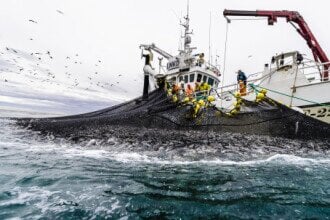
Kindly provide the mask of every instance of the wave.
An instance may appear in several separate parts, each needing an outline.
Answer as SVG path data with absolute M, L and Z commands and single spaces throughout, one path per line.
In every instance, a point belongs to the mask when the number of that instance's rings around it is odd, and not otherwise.
M 330 165 L 330 157 L 320 157 L 319 155 L 313 158 L 287 154 L 276 154 L 267 156 L 263 155 L 262 158 L 242 160 L 242 161 L 233 160 L 222 158 L 202 159 L 192 160 L 183 156 L 177 156 L 176 158 L 168 159 L 154 152 L 150 156 L 150 152 L 139 152 L 121 151 L 121 152 L 104 149 L 87 149 L 83 147 L 76 147 L 65 145 L 46 145 L 40 146 L 34 145 L 36 146 L 31 146 L 26 150 L 31 151 L 40 151 L 44 152 L 58 150 L 63 156 L 68 158 L 81 157 L 96 159 L 108 159 L 122 163 L 140 163 L 151 164 L 174 165 L 187 165 L 191 164 L 212 165 L 239 165 L 243 166 L 264 165 L 270 164 L 271 165 L 278 165 L 276 164 L 285 165 L 326 165 L 326 166 Z
M 246 165 L 279 164 L 308 165 L 321 164 L 330 165 L 330 158 L 306 158 L 293 155 L 281 154 L 276 154 L 264 159 L 241 161 L 225 160 L 221 159 L 205 160 L 188 161 L 182 160 L 163 160 L 156 157 L 150 157 L 142 154 L 125 152 L 126 153 L 119 153 L 115 155 L 112 155 L 112 159 L 113 159 L 119 162 L 128 163 L 135 162 L 144 163 L 167 164 L 178 165 L 201 164 L 229 165 Z

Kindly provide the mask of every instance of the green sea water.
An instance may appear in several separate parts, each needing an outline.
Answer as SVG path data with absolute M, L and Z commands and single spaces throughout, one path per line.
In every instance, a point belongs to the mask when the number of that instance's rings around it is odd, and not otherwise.
M 243 160 L 234 160 L 230 157 L 191 157 L 197 150 L 191 151 L 188 146 L 182 146 L 177 157 L 166 157 L 166 151 L 144 152 L 142 146 L 138 151 L 124 150 L 131 144 L 115 139 L 108 145 L 98 146 L 97 142 L 88 144 L 72 143 L 62 140 L 55 140 L 51 137 L 40 138 L 37 133 L 17 127 L 9 120 L 0 118 L 0 191 L 0 219 L 164 219 L 330 219 L 330 151 L 301 153 L 298 155 L 267 152 L 258 158 L 245 156 Z M 203 155 L 203 151 L 208 150 L 208 155 L 213 153 L 205 146 L 200 146 L 199 155 Z

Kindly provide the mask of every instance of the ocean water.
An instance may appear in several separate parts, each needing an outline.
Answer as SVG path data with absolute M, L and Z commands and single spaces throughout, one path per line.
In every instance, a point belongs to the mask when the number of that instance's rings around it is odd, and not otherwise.
M 216 141 L 191 143 L 170 140 L 159 145 L 152 141 L 147 129 L 134 130 L 134 133 L 142 133 L 135 136 L 126 130 L 119 135 L 115 133 L 106 140 L 96 140 L 91 137 L 75 142 L 49 136 L 42 136 L 35 132 L 16 126 L 13 120 L 0 118 L 0 219 L 154 219 L 317 219 L 330 219 L 330 147 L 328 142 L 298 141 L 265 137 L 242 137 L 232 134 L 226 134 L 217 139 L 213 133 Z M 167 131 L 160 131 L 165 137 Z M 188 137 L 194 134 L 184 133 Z

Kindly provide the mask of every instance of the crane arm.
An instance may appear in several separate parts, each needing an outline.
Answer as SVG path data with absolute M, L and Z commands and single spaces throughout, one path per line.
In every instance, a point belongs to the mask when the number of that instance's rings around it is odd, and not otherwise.
M 326 54 L 321 47 L 307 24 L 299 12 L 295 11 L 290 11 L 284 10 L 280 11 L 262 10 L 253 11 L 235 10 L 224 10 L 223 13 L 224 16 L 247 16 L 264 17 L 268 17 L 268 25 L 272 25 L 277 22 L 277 18 L 286 18 L 287 22 L 291 22 L 297 31 L 305 40 L 307 44 L 312 51 L 314 58 L 315 62 L 327 63 L 324 66 L 324 70 L 321 74 L 321 79 L 328 80 L 328 74 L 330 67 L 329 60 Z M 293 23 L 297 24 L 296 27 Z
M 153 43 L 148 45 L 144 44 L 141 44 L 140 47 L 141 48 L 148 50 L 149 49 L 154 51 L 161 55 L 167 59 L 173 58 L 173 56 L 165 51 L 159 48 Z

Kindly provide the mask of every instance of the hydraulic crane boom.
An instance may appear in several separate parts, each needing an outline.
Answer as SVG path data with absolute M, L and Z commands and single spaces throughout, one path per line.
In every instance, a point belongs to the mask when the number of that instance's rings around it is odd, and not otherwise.
M 233 10 L 224 10 L 223 13 L 224 16 L 247 16 L 264 17 L 268 17 L 268 25 L 272 25 L 277 22 L 277 18 L 286 18 L 287 22 L 290 22 L 295 28 L 300 35 L 306 40 L 307 44 L 312 51 L 314 58 L 315 62 L 325 63 L 323 72 L 321 74 L 321 79 L 325 81 L 329 79 L 328 73 L 330 68 L 330 62 L 327 56 L 319 44 L 312 32 L 303 18 L 297 11 L 288 11 L 284 10 L 282 11 L 260 10 L 255 11 Z M 298 26 L 294 25 L 297 24 Z
M 167 59 L 169 59 L 173 57 L 172 55 L 163 50 L 159 48 L 153 43 L 149 45 L 142 44 L 141 43 L 140 48 L 153 50 L 154 51 L 158 53 Z

